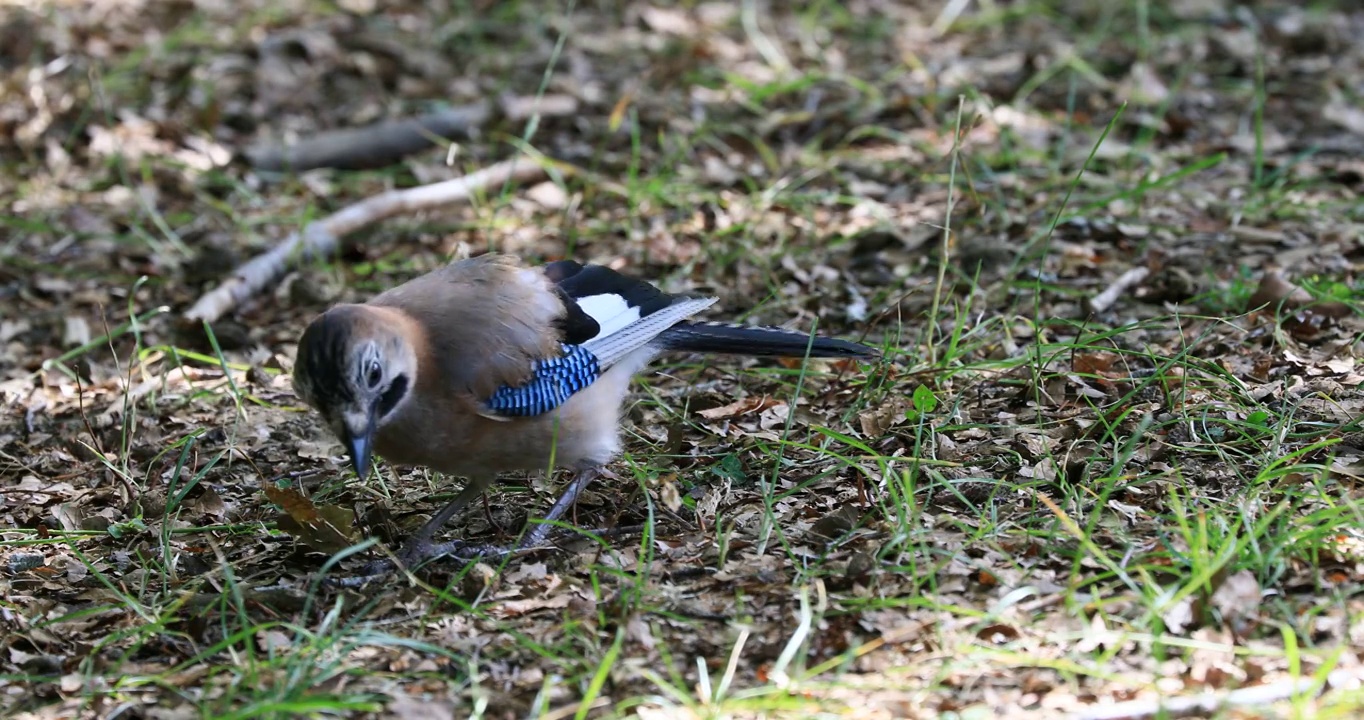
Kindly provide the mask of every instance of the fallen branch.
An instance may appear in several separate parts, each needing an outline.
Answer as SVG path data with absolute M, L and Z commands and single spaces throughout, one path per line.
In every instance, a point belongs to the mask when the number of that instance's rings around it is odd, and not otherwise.
M 182 316 L 192 322 L 213 322 L 284 275 L 293 266 L 308 259 L 333 253 L 342 237 L 381 220 L 400 214 L 432 209 L 467 200 L 477 192 L 506 183 L 526 183 L 546 177 L 545 169 L 538 161 L 523 157 L 503 162 L 459 178 L 413 188 L 391 191 L 369 198 L 309 224 L 300 232 L 292 233 L 280 244 L 242 265 L 218 287 L 200 297 Z
M 1159 715 L 1167 717 L 1207 716 L 1228 708 L 1263 706 L 1286 700 L 1294 696 L 1321 690 L 1318 679 L 1301 677 L 1223 692 L 1211 691 L 1183 697 L 1143 699 L 1121 702 L 1110 705 L 1094 705 L 1071 715 L 1072 720 L 1135 720 Z M 1341 688 L 1357 686 L 1357 681 L 1344 669 L 1331 672 L 1326 679 L 1326 688 Z
M 454 107 L 415 117 L 386 120 L 362 127 L 324 131 L 292 143 L 268 141 L 253 145 L 241 153 L 255 169 L 270 172 L 303 172 L 319 168 L 333 168 L 347 170 L 373 169 L 388 166 L 411 154 L 427 149 L 440 141 L 469 136 L 476 130 L 500 117 L 513 122 L 527 121 L 535 118 L 569 116 L 578 112 L 579 104 L 575 97 L 564 95 L 545 95 L 526 98 L 511 96 L 502 97 L 497 104 L 485 101 Z
M 258 170 L 278 172 L 302 172 L 323 167 L 351 170 L 385 167 L 410 154 L 429 148 L 439 140 L 467 136 L 472 129 L 481 126 L 488 121 L 492 113 L 491 103 L 484 101 L 415 117 L 389 120 L 362 127 L 325 131 L 293 143 L 261 142 L 245 150 L 243 154 L 252 166 Z
M 1141 266 L 1132 269 L 1117 278 L 1112 284 L 1099 294 L 1088 300 L 1088 310 L 1095 315 L 1106 311 L 1122 296 L 1143 282 L 1150 274 L 1149 268 Z

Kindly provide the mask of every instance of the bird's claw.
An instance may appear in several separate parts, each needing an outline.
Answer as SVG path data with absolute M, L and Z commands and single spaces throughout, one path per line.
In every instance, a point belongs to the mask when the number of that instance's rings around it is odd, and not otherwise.
M 584 531 L 566 530 L 546 523 L 533 526 L 514 547 L 458 540 L 440 543 L 414 538 L 392 557 L 370 562 L 359 574 L 330 578 L 323 582 L 332 586 L 349 588 L 360 587 L 369 581 L 390 575 L 400 568 L 412 570 L 436 560 L 450 558 L 465 563 L 519 556 L 554 547 L 551 535 L 572 535 L 581 533 L 601 537 L 612 537 L 642 532 L 644 525 L 592 529 Z
M 347 576 L 328 578 L 325 582 L 330 585 L 351 588 L 362 586 L 369 581 L 387 576 L 401 569 L 412 570 L 436 560 L 450 558 L 465 563 L 524 553 L 536 548 L 517 547 L 513 548 L 490 544 L 479 544 L 458 540 L 442 543 L 415 539 L 408 543 L 393 557 L 376 560 L 366 565 L 359 573 Z

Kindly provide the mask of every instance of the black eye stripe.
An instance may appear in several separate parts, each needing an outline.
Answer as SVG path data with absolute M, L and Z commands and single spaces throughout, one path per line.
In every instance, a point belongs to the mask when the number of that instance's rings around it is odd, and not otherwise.
M 404 375 L 399 375 L 393 379 L 389 387 L 381 396 L 377 408 L 377 417 L 382 418 L 391 413 L 407 392 L 408 386 L 408 378 Z

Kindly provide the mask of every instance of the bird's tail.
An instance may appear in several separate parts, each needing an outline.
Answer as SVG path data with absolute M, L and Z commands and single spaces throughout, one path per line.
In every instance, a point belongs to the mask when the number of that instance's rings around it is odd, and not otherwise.
M 854 358 L 871 359 L 880 355 L 877 349 L 860 343 L 829 337 L 811 336 L 801 332 L 771 327 L 752 327 L 710 322 L 684 322 L 670 327 L 658 336 L 653 343 L 669 351 L 712 353 L 764 357 Z

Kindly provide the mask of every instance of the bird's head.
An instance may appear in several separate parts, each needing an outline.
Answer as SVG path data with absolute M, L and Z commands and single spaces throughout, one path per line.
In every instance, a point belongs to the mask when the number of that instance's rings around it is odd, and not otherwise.
M 414 382 L 417 366 L 413 345 L 403 332 L 407 325 L 390 310 L 363 305 L 340 305 L 329 310 L 312 321 L 300 339 L 293 377 L 294 389 L 300 398 L 317 410 L 345 445 L 358 475 L 363 479 L 369 471 L 375 434 L 407 400 Z

